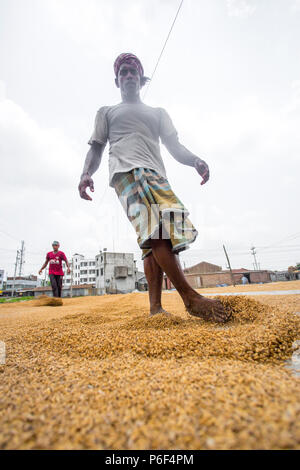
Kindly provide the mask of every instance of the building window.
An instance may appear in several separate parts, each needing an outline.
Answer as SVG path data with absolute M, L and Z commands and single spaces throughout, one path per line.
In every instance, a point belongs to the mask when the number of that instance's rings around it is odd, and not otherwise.
M 101 276 L 103 276 L 103 268 L 101 268 Z

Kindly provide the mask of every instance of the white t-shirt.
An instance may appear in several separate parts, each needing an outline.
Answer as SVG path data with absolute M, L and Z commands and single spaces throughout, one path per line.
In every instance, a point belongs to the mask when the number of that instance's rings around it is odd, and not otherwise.
M 166 173 L 160 151 L 159 142 L 159 137 L 164 144 L 166 138 L 177 132 L 167 112 L 162 108 L 155 108 L 148 106 L 143 103 L 121 103 L 117 105 L 101 107 L 96 115 L 94 131 L 88 143 L 97 142 L 101 144 L 106 144 L 108 139 L 110 145 L 109 152 L 109 184 L 113 187 L 113 178 L 118 173 L 127 172 L 135 168 L 148 168 L 157 171 L 159 175 L 166 177 Z

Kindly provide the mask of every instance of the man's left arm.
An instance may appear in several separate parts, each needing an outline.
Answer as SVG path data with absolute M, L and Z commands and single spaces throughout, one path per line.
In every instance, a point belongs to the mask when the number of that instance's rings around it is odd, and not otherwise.
M 177 133 L 174 133 L 164 139 L 164 144 L 169 152 L 173 157 L 176 160 L 181 163 L 195 168 L 200 175 L 203 179 L 201 185 L 205 184 L 209 178 L 209 168 L 206 162 L 200 158 L 195 155 L 191 152 L 179 142 L 178 138 Z

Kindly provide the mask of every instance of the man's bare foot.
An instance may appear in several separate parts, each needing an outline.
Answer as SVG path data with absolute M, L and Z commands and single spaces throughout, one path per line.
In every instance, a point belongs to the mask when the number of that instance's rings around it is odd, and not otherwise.
M 170 313 L 165 310 L 160 306 L 161 307 L 155 307 L 150 309 L 150 316 L 154 316 L 154 315 L 163 313 L 164 314 L 168 316 L 171 316 Z
M 209 299 L 198 294 L 188 300 L 185 304 L 187 310 L 191 315 L 202 318 L 208 321 L 212 321 L 222 323 L 224 323 L 230 320 L 231 316 L 224 308 L 222 304 L 219 300 Z

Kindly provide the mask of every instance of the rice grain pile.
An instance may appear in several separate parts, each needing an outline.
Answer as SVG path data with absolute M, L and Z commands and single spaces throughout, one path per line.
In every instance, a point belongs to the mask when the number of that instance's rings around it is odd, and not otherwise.
M 63 304 L 63 302 L 61 298 L 51 297 L 45 296 L 47 295 L 43 295 L 38 298 L 39 299 L 34 300 L 35 307 L 36 305 L 37 307 L 44 306 L 62 306 Z
M 208 323 L 188 315 L 176 293 L 164 294 L 164 307 L 170 312 L 171 316 L 157 315 L 149 318 L 147 294 L 129 294 L 64 300 L 64 305 L 57 310 L 49 307 L 34 307 L 34 301 L 21 305 L 0 306 L 1 340 L 6 341 L 7 355 L 6 365 L 0 367 L 0 449 L 293 449 L 300 448 L 300 423 L 299 379 L 284 367 L 284 362 L 293 352 L 293 342 L 299 338 L 300 316 L 294 314 L 300 310 L 299 296 L 262 297 L 263 303 L 248 297 L 218 297 L 224 305 L 233 315 L 233 320 L 225 325 Z

